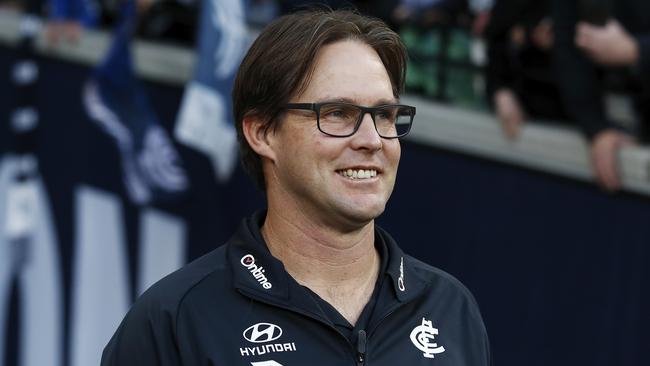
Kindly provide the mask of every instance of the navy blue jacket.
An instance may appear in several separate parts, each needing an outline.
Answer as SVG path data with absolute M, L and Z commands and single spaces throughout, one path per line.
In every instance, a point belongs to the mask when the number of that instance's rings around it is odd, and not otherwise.
M 485 328 L 474 298 L 462 284 L 450 275 L 404 254 L 389 235 L 380 228 L 376 228 L 376 243 L 384 260 L 383 287 L 373 295 L 373 309 L 365 324 L 365 329 L 357 329 L 352 340 L 338 329 L 311 292 L 297 283 L 285 270 L 281 262 L 270 254 L 259 232 L 263 215 L 244 221 L 234 236 L 223 246 L 196 260 L 155 284 L 137 300 L 104 350 L 101 366 L 187 365 L 250 366 L 319 366 L 352 365 L 393 366 L 398 365 L 481 366 L 490 364 L 489 344 Z

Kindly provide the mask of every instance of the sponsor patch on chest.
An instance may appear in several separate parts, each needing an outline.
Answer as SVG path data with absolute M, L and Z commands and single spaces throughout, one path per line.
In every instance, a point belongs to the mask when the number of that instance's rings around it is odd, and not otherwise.
M 269 343 L 277 340 L 282 337 L 283 332 L 281 327 L 271 323 L 261 322 L 246 328 L 242 334 L 245 340 L 255 344 L 240 347 L 240 353 L 242 357 L 247 356 L 256 356 L 273 353 L 288 352 L 293 352 L 297 350 L 295 342 Z

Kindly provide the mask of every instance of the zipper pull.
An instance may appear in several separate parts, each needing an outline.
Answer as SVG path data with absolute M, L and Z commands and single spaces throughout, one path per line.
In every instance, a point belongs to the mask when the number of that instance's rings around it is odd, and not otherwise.
M 366 331 L 364 330 L 360 330 L 358 334 L 357 349 L 358 353 L 357 354 L 357 366 L 361 366 L 365 364 L 366 346 Z

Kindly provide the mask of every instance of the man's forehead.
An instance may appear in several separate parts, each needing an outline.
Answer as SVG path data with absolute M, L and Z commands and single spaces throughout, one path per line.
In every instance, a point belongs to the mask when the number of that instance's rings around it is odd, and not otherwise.
M 388 72 L 376 51 L 368 45 L 360 41 L 352 40 L 345 40 L 330 44 L 322 48 L 318 53 L 315 60 L 311 76 L 304 90 L 303 96 L 310 98 L 312 102 L 337 101 L 353 103 L 388 104 L 398 101 L 393 94 L 393 87 Z

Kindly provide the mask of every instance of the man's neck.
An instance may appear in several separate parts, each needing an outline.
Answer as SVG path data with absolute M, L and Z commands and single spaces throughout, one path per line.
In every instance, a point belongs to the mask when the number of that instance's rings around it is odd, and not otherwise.
M 282 261 L 287 271 L 298 283 L 309 288 L 337 309 L 350 323 L 354 324 L 372 294 L 378 275 L 381 260 L 374 245 L 374 223 L 371 222 L 357 230 L 342 232 L 310 222 L 309 218 L 302 215 L 287 214 L 269 209 L 265 222 L 262 228 L 262 234 L 272 254 Z

